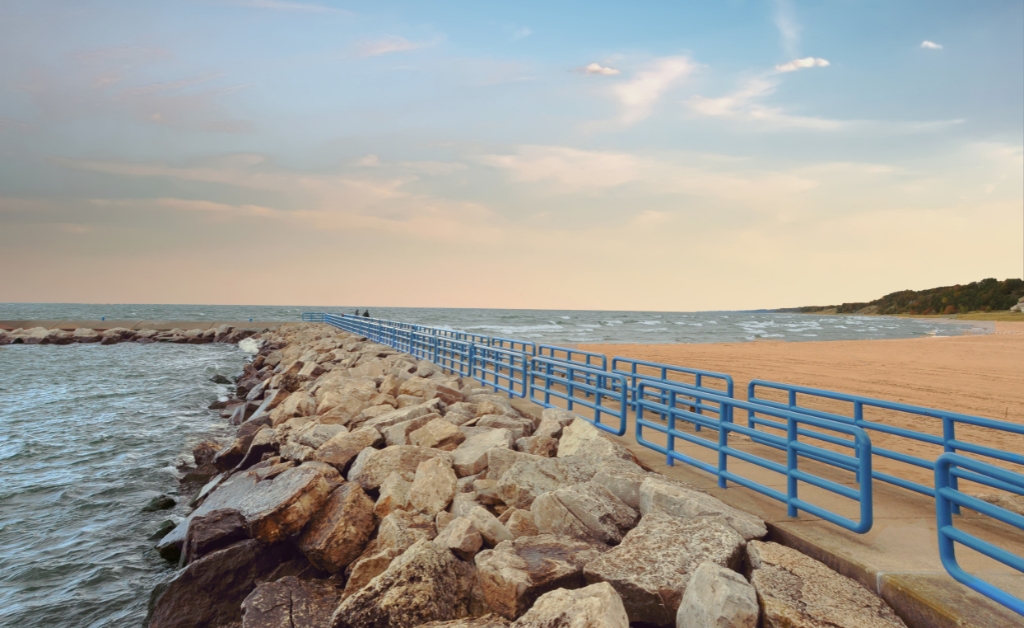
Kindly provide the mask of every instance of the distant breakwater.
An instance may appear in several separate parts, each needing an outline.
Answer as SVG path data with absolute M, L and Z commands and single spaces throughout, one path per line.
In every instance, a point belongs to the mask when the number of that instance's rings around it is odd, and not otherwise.
M 130 342 L 142 344 L 152 343 L 193 344 L 222 343 L 236 343 L 257 333 L 262 330 L 253 328 L 240 328 L 226 323 L 213 328 L 208 322 L 205 327 L 189 329 L 174 327 L 167 329 L 114 327 L 96 329 L 88 327 L 75 327 L 71 329 L 39 326 L 9 330 L 0 329 L 0 345 L 22 344 L 35 345 L 59 345 L 96 343 L 108 345 Z

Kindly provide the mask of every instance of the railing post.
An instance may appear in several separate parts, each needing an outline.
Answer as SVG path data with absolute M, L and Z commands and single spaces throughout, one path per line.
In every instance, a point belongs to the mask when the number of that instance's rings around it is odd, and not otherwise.
M 943 430 L 944 452 L 951 453 L 957 453 L 953 443 L 955 440 L 955 423 L 947 416 L 943 416 Z M 959 491 L 958 482 L 958 477 L 950 471 L 948 482 L 948 487 L 955 491 Z M 951 508 L 952 514 L 960 515 L 960 508 L 959 504 L 951 503 Z
M 719 471 L 717 480 L 719 488 L 727 488 L 727 482 L 725 474 L 728 470 L 728 458 L 726 450 L 728 446 L 728 441 L 729 433 L 728 426 L 732 421 L 732 408 L 723 401 L 720 404 L 718 444 L 718 465 Z
M 792 471 L 797 470 L 798 462 L 798 457 L 797 452 L 793 445 L 798 439 L 798 433 L 797 424 L 792 417 L 787 417 L 787 493 L 788 497 L 787 510 L 788 517 L 798 517 L 798 512 L 793 500 L 798 498 L 798 482 Z
M 675 428 L 675 413 L 674 411 L 676 394 L 674 390 L 668 390 L 669 398 L 667 418 L 667 430 L 666 447 L 667 451 L 666 456 L 666 462 L 667 466 L 674 466 L 674 459 L 671 454 L 674 450 L 674 445 L 675 439 L 672 433 Z

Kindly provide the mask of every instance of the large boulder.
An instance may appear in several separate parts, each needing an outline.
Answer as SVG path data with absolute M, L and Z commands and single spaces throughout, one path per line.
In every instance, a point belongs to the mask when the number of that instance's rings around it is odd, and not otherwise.
M 733 528 L 746 540 L 762 538 L 768 533 L 764 521 L 753 515 L 734 508 L 707 494 L 687 487 L 662 476 L 651 474 L 642 482 L 640 490 L 640 512 L 644 515 L 652 513 L 663 513 L 679 518 L 717 520 Z
M 452 454 L 441 450 L 411 446 L 393 446 L 378 450 L 372 450 L 368 452 L 365 460 L 360 464 L 353 463 L 348 476 L 348 481 L 360 483 L 367 490 L 377 490 L 390 473 L 397 471 L 401 473 L 415 473 L 420 463 L 432 458 L 440 458 L 451 464 Z
M 80 343 L 92 343 L 99 342 L 101 338 L 100 334 L 91 329 L 85 328 L 76 328 L 72 334 L 73 341 Z
M 441 458 L 431 458 L 419 463 L 409 492 L 409 507 L 432 516 L 447 508 L 455 494 L 457 479 L 451 465 L 451 461 Z
M 399 549 L 390 547 L 380 548 L 374 539 L 369 543 L 361 556 L 346 568 L 346 585 L 341 597 L 344 599 L 365 587 L 373 579 L 385 571 L 392 561 L 403 553 L 406 548 Z
M 448 550 L 425 540 L 417 543 L 392 562 L 385 572 L 375 578 L 365 587 L 347 598 L 336 610 L 330 624 L 331 628 L 412 628 L 431 621 L 458 619 L 468 615 L 473 578 L 472 566 L 458 559 Z
M 754 588 L 738 573 L 710 562 L 700 564 L 694 572 L 687 587 L 676 616 L 675 628 L 757 628 L 759 613 L 757 598 Z
M 438 413 L 442 402 L 438 399 L 432 399 L 432 400 L 422 403 L 388 411 L 364 422 L 363 426 L 372 427 L 381 431 L 393 425 L 429 414 Z
M 248 537 L 248 532 L 244 518 L 238 511 L 230 509 L 220 509 L 193 517 L 187 529 L 184 545 L 183 564 L 188 564 L 214 551 L 224 548 Z
M 315 413 L 316 407 L 314 398 L 303 390 L 297 390 L 289 395 L 284 401 L 270 413 L 272 426 L 275 427 L 296 416 L 309 416 Z
M 439 417 L 409 434 L 411 444 L 422 447 L 435 448 L 450 451 L 456 449 L 462 442 L 466 440 L 466 436 L 453 424 Z
M 592 481 L 602 485 L 622 501 L 632 508 L 639 509 L 641 498 L 640 488 L 651 472 L 646 471 L 636 464 L 622 459 L 615 458 L 606 460 L 601 463 Z
M 260 481 L 252 490 L 241 498 L 238 509 L 245 519 L 251 536 L 266 543 L 276 542 L 298 533 L 327 500 L 330 488 L 323 475 L 314 468 L 300 466 L 288 469 L 276 477 Z
M 638 526 L 626 534 L 621 544 L 586 565 L 584 573 L 588 583 L 607 582 L 617 590 L 622 598 L 631 621 L 666 626 L 674 624 L 678 608 L 693 571 L 703 562 L 710 562 L 725 567 L 737 567 L 741 559 L 744 539 L 731 528 L 715 520 L 699 519 L 680 519 L 659 513 L 644 515 Z
M 267 582 L 259 585 L 246 597 L 242 604 L 242 628 L 320 628 L 327 625 L 340 599 L 340 594 L 336 586 L 330 581 L 301 580 L 293 576 L 287 576 L 274 582 Z
M 379 431 L 370 427 L 363 427 L 350 432 L 345 432 L 337 434 L 326 441 L 316 450 L 315 455 L 318 460 L 332 465 L 341 472 L 345 472 L 349 464 L 363 449 L 376 446 L 381 443 L 382 438 Z
M 562 457 L 575 456 L 587 459 L 593 462 L 599 462 L 611 458 L 618 458 L 630 461 L 635 459 L 626 447 L 613 441 L 598 428 L 583 418 L 577 418 L 563 429 L 560 437 L 557 456 Z
M 177 562 L 182 554 L 190 525 L 193 520 L 218 510 L 232 510 L 237 512 L 244 497 L 253 490 L 259 481 L 259 476 L 252 472 L 243 472 L 227 477 L 218 476 L 200 491 L 200 495 L 206 495 L 201 504 L 187 517 L 157 543 L 157 550 L 165 559 Z
M 510 431 L 502 429 L 489 429 L 469 436 L 452 451 L 454 469 L 459 478 L 477 474 L 488 468 L 488 452 L 495 448 L 511 449 L 514 442 Z
M 512 625 L 517 628 L 629 628 L 629 622 L 623 602 L 616 591 L 606 583 L 599 583 L 575 590 L 557 589 L 539 597 L 531 609 Z
M 569 485 L 587 482 L 594 476 L 596 469 L 590 462 L 577 458 L 537 458 L 527 460 L 519 459 L 499 478 L 498 493 L 504 503 L 512 507 L 529 509 L 535 498 L 544 493 Z
M 626 533 L 635 526 L 639 517 L 638 513 L 620 500 L 603 486 L 594 482 L 586 482 L 542 494 L 536 498 L 530 509 L 539 532 L 591 539 L 611 544 L 618 544 Z
M 760 603 L 764 624 L 767 628 L 816 628 L 823 625 L 832 628 L 905 628 L 905 624 L 883 600 L 855 581 L 831 570 L 826 565 L 795 550 L 772 542 L 750 541 L 747 550 L 749 564 L 752 569 L 751 581 Z
M 294 548 L 287 544 L 266 545 L 250 539 L 211 553 L 190 564 L 171 581 L 155 589 L 147 624 L 148 628 L 194 628 L 198 626 L 221 626 L 241 621 L 241 604 L 260 581 L 264 581 L 295 553 Z
M 528 610 L 542 594 L 560 588 L 578 588 L 584 586 L 583 568 L 585 564 L 597 558 L 603 549 L 597 545 L 576 539 L 551 535 L 527 536 L 500 543 L 492 550 L 484 550 L 477 554 L 475 560 L 484 601 L 489 608 L 509 619 L 516 619 Z
M 298 539 L 298 546 L 310 561 L 319 568 L 336 574 L 361 555 L 374 529 L 374 504 L 357 484 L 347 483 L 334 490 Z

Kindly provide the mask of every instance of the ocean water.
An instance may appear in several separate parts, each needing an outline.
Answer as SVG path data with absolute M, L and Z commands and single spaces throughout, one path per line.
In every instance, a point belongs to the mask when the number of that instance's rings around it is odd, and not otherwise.
M 695 343 L 738 342 L 758 340 L 806 341 L 905 338 L 991 332 L 994 326 L 984 322 L 849 315 L 837 316 L 763 312 L 653 312 L 554 310 L 522 310 L 370 307 L 371 316 L 543 343 Z M 188 321 L 298 321 L 306 311 L 353 313 L 358 307 L 288 306 L 121 305 L 73 304 L 9 304 L 0 304 L 0 320 L 22 320 L 26 319 L 61 320 L 131 319 Z
M 184 514 L 183 504 L 164 512 L 140 512 L 150 499 L 162 493 L 173 494 L 177 487 L 176 469 L 196 442 L 206 437 L 226 437 L 230 431 L 224 420 L 205 407 L 228 389 L 209 380 L 215 373 L 229 376 L 240 372 L 246 356 L 234 345 L 129 345 L 91 345 L 0 347 L 0 478 L 0 625 L 23 628 L 141 626 L 151 589 L 174 570 L 155 553 L 150 536 L 162 521 Z

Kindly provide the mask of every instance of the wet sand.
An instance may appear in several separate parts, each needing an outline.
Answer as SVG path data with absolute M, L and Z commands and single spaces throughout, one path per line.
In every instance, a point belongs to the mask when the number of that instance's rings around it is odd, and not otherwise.
M 755 378 L 826 389 L 1024 424 L 1024 323 L 996 323 L 996 332 L 989 335 L 886 340 L 811 342 L 759 342 L 707 344 L 637 345 L 579 345 L 585 350 L 728 373 L 735 381 L 735 397 L 746 398 L 746 383 Z M 1024 452 L 1024 438 L 982 428 L 958 427 L 958 439 L 1015 452 Z M 875 432 L 871 433 L 873 445 L 932 459 L 941 453 L 940 447 Z M 869 414 L 869 419 L 937 435 L 941 434 L 941 421 L 884 412 Z M 891 461 L 881 461 L 877 467 L 931 486 L 931 471 Z M 820 404 L 821 410 L 846 411 L 837 404 Z

